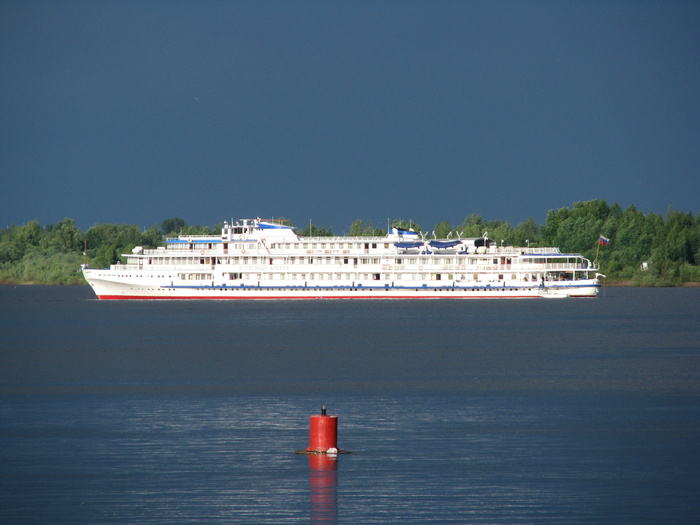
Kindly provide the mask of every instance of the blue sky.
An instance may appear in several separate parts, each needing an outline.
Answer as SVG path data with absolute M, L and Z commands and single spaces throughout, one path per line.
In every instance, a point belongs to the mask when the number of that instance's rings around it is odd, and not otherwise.
M 443 219 L 455 225 L 472 213 L 517 224 L 531 217 L 543 224 L 548 210 L 595 198 L 636 206 L 644 212 L 700 211 L 700 2 L 413 1 L 2 1 L 0 8 L 0 227 L 35 220 L 47 225 L 71 216 L 82 229 L 97 223 L 134 223 L 146 227 L 177 216 L 191 224 L 212 225 L 233 217 L 287 217 L 302 227 L 311 220 L 342 234 L 356 218 L 383 226 L 388 218 L 412 219 L 427 229 Z

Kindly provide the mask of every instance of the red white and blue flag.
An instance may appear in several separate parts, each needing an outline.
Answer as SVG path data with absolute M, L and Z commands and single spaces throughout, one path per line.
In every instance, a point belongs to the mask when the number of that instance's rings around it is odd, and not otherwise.
M 607 246 L 610 240 L 602 235 L 600 235 L 599 238 L 599 244 L 605 246 Z

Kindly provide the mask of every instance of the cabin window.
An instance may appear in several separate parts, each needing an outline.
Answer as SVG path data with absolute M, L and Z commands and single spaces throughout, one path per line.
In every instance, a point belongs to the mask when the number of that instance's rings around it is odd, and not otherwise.
M 373 275 L 373 280 L 380 280 L 380 274 L 376 273 L 374 274 Z

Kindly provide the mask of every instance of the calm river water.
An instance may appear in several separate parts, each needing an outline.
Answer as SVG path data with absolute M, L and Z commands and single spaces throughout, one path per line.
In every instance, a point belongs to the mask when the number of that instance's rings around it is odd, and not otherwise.
M 1 287 L 0 292 L 0 513 L 4 523 L 290 523 L 693 523 L 700 517 L 700 289 L 608 289 L 597 299 L 559 300 L 185 302 L 98 302 L 87 287 Z M 308 446 L 309 415 L 319 413 L 322 403 L 339 419 L 339 447 L 353 452 L 331 461 L 293 453 Z

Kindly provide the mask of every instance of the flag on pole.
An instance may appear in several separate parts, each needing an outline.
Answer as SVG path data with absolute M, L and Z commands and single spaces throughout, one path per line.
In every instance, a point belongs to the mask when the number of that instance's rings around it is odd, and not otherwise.
M 607 246 L 609 242 L 609 239 L 605 237 L 601 234 L 599 237 L 599 245 Z

